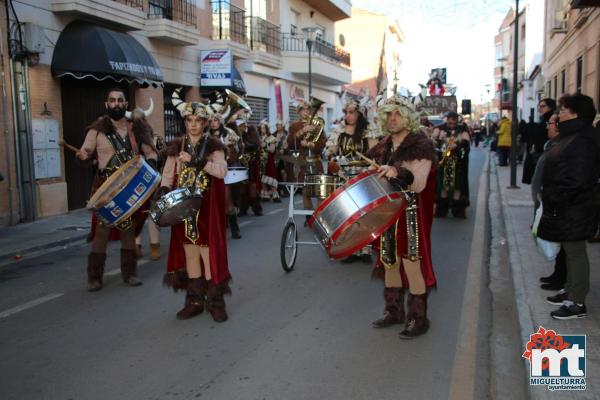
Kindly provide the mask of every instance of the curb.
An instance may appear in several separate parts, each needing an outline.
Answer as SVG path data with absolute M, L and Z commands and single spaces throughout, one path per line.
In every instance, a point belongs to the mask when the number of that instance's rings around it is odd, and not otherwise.
M 521 349 L 525 348 L 531 334 L 535 332 L 532 312 L 527 300 L 525 285 L 525 277 L 523 273 L 523 265 L 521 255 L 518 251 L 516 240 L 516 236 L 514 227 L 507 212 L 508 202 L 505 192 L 506 189 L 502 189 L 500 179 L 500 175 L 496 173 L 496 183 L 500 199 L 500 208 L 508 245 L 508 252 L 513 283 L 513 288 L 515 295 L 516 309 L 518 317 L 519 330 L 521 342 Z M 531 399 L 541 399 L 531 385 L 527 385 L 527 390 L 528 394 Z M 525 374 L 525 378 L 529 381 L 529 368 L 525 359 L 522 359 Z
M 79 235 L 31 247 L 8 253 L 0 254 L 0 267 L 15 263 L 19 263 L 23 261 L 27 258 L 32 258 L 64 248 L 72 244 L 80 244 L 76 242 L 85 243 L 88 232 L 86 232 Z M 22 256 L 19 260 L 14 259 L 15 256 Z

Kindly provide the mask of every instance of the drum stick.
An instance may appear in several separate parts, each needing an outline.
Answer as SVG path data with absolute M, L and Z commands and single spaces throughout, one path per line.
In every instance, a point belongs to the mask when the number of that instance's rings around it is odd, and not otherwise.
M 67 143 L 62 140 L 60 140 L 59 144 L 72 151 L 76 153 L 80 150 L 78 148 Z
M 368 162 L 373 166 L 377 168 L 381 167 L 376 163 L 376 162 L 357 151 L 356 150 L 356 154 L 363 159 Z

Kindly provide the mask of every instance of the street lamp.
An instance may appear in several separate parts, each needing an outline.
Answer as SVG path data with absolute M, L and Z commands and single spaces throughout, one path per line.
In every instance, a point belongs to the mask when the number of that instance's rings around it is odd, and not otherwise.
M 303 27 L 302 30 L 306 37 L 306 46 L 307 44 L 309 58 L 308 59 L 308 97 L 310 102 L 312 95 L 312 63 L 311 54 L 312 46 L 316 39 L 318 28 L 314 27 Z

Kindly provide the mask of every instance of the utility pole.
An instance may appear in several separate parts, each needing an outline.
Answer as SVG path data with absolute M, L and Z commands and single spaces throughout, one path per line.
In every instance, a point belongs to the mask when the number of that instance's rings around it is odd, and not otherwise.
M 512 101 L 512 117 L 511 138 L 510 161 L 510 184 L 509 188 L 518 188 L 516 183 L 517 155 L 517 142 L 516 144 L 518 125 L 517 105 L 518 73 L 518 64 L 519 42 L 519 0 L 515 0 L 516 6 L 514 24 L 514 46 L 513 78 Z

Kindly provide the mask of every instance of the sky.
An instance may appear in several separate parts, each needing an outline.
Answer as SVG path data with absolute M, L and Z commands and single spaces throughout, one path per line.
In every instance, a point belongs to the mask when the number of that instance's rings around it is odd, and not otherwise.
M 471 99 L 474 104 L 486 101 L 493 96 L 494 40 L 503 19 L 510 8 L 515 5 L 514 0 L 352 0 L 352 6 L 395 17 L 406 37 L 399 71 L 399 87 L 406 87 L 414 93 L 418 91 L 418 83 L 426 84 L 431 68 L 447 68 L 447 83 L 457 85 L 456 99 Z M 489 96 L 486 90 L 485 84 L 491 85 Z

